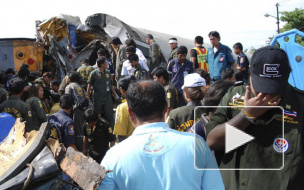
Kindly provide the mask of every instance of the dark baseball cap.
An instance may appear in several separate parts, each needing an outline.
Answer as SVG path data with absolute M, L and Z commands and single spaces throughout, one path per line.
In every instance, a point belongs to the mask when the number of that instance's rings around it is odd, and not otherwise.
M 252 85 L 255 91 L 259 92 L 279 95 L 283 95 L 286 88 L 288 84 L 288 80 L 291 70 L 286 52 L 284 50 L 274 46 L 267 46 L 259 49 L 255 51 L 253 55 L 251 60 L 250 67 L 252 79 Z

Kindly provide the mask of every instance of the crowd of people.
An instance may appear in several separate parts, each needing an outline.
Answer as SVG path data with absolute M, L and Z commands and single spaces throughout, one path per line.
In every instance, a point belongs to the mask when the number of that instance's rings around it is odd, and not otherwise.
M 133 39 L 127 39 L 124 45 L 118 37 L 113 37 L 110 42 L 113 49 L 112 54 L 105 48 L 98 49 L 96 64 L 90 65 L 87 59 L 82 59 L 80 67 L 68 73 L 62 81 L 55 81 L 52 73 L 46 72 L 39 78 L 30 80 L 28 66 L 22 65 L 17 75 L 9 68 L 6 73 L 0 75 L 0 112 L 6 112 L 25 121 L 26 131 L 25 135 L 32 130 L 38 130 L 43 121 L 50 124 L 49 138 L 58 139 L 63 152 L 69 147 L 81 152 L 112 171 L 107 174 L 100 187 L 102 189 L 263 189 L 300 189 L 304 184 L 304 147 L 302 131 L 304 109 L 303 92 L 288 85 L 288 78 L 291 71 L 286 53 L 277 47 L 268 46 L 258 49 L 253 55 L 250 63 L 243 51 L 242 43 L 236 43 L 232 48 L 238 59 L 235 60 L 229 47 L 220 43 L 220 34 L 216 31 L 211 31 L 208 36 L 212 47 L 208 48 L 203 47 L 204 41 L 200 35 L 194 38 L 194 47 L 189 52 L 191 58 L 187 60 L 188 48 L 182 45 L 178 46 L 178 39 L 173 37 L 168 42 L 171 52 L 166 65 L 160 47 L 149 33 L 145 39 L 150 48 L 148 61 Z M 255 141 L 250 142 L 228 153 L 224 153 L 225 143 L 225 122 L 256 137 Z M 282 160 L 281 154 L 285 157 L 285 165 L 281 170 L 251 171 L 250 169 L 263 168 L 278 169 Z M 284 110 L 284 118 L 278 110 L 266 106 L 282 106 Z M 229 108 L 217 109 L 217 105 L 224 106 L 240 106 L 243 108 L 233 109 Z M 225 170 L 220 172 L 217 168 L 229 168 L 235 169 L 246 168 L 249 170 Z M 253 108 L 245 106 L 265 106 L 262 108 Z M 282 121 L 285 128 L 282 136 Z M 200 109 L 196 106 L 206 106 Z

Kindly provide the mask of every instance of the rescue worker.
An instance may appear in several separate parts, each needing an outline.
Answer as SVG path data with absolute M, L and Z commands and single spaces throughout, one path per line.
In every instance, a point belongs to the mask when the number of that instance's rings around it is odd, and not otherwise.
M 59 92 L 59 82 L 57 80 L 54 80 L 50 81 L 50 88 L 51 90 L 50 89 L 51 94 L 58 94 Z
M 32 125 L 31 129 L 38 131 L 39 131 L 41 124 L 47 121 L 46 114 L 44 110 L 43 105 L 41 101 L 42 98 L 44 93 L 43 88 L 40 84 L 36 83 L 31 86 L 30 87 L 28 91 L 29 93 L 29 99 L 25 102 L 27 102 L 30 108 L 32 116 Z
M 298 190 L 303 189 L 304 183 L 304 146 L 303 142 L 304 104 L 303 92 L 291 86 L 288 82 L 289 75 L 291 71 L 287 54 L 284 50 L 274 46 L 266 46 L 255 51 L 252 57 L 250 65 L 250 86 L 243 85 L 234 87 L 229 90 L 222 99 L 219 106 L 246 106 L 238 109 L 225 107 L 217 109 L 206 126 L 207 132 L 207 143 L 212 150 L 220 151 L 225 149 L 225 139 L 227 123 L 235 128 L 253 136 L 254 140 L 246 143 L 235 149 L 230 151 L 224 155 L 219 166 L 221 168 L 231 168 L 231 170 L 221 170 L 221 172 L 226 189 L 258 189 L 262 190 L 277 189 L 287 189 Z M 272 106 L 280 106 L 285 109 L 276 108 Z M 240 170 L 232 170 L 236 168 Z
M 42 77 L 37 78 L 35 81 L 37 83 L 41 84 L 44 90 L 44 95 L 42 100 L 44 108 L 46 114 L 49 114 L 51 109 L 50 99 L 51 95 L 49 84 L 53 77 L 53 74 L 50 72 L 45 72 Z
M 99 165 L 101 161 L 106 153 L 109 149 L 109 142 L 115 142 L 115 137 L 111 132 L 112 130 L 109 123 L 104 119 L 100 117 L 94 109 L 87 109 L 84 113 L 84 120 L 85 122 L 83 128 L 83 154 L 89 156 L 95 160 Z
M 79 80 L 80 82 L 81 76 L 76 72 L 71 71 L 73 72 L 69 72 L 68 77 L 66 82 L 68 85 L 66 86 L 65 93 L 73 97 L 73 98 L 75 105 L 73 108 L 73 118 L 75 129 L 74 127 L 75 132 L 76 146 L 80 148 L 79 151 L 82 151 L 83 143 L 83 131 L 82 127 L 84 122 L 83 115 L 84 111 L 88 108 L 89 104 L 89 100 L 84 89 L 78 83 Z M 84 102 L 87 101 L 86 103 Z
M 0 73 L 0 104 L 9 98 L 9 94 L 6 89 L 5 86 L 7 83 L 8 78 L 7 75 Z
M 89 62 L 88 59 L 84 58 L 82 59 L 81 60 L 81 65 L 77 70 L 77 71 L 80 75 L 81 76 L 81 80 L 79 84 L 85 89 L 87 89 L 87 81 L 90 74 L 94 69 L 94 67 L 90 65 L 89 66 Z
M 180 131 L 186 131 L 197 121 L 198 121 L 201 115 L 203 110 L 202 109 L 198 109 L 195 114 L 194 114 L 196 105 L 197 106 L 202 106 L 201 102 L 203 98 L 204 97 L 202 88 L 207 85 L 204 79 L 197 73 L 193 73 L 188 75 L 185 77 L 185 82 L 182 88 L 184 93 L 185 98 L 187 102 L 187 105 L 175 109 L 171 111 L 168 117 L 166 122 L 167 122 L 170 128 Z M 196 118 L 193 116 L 196 115 Z
M 119 80 L 121 73 L 123 62 L 127 59 L 126 48 L 123 44 L 122 46 L 121 40 L 116 36 L 117 37 L 113 37 L 110 42 L 112 46 L 117 53 L 116 58 L 115 69 L 115 74 L 116 80 Z
M 51 99 L 52 107 L 50 112 L 49 115 L 51 115 L 59 111 L 60 109 L 60 103 L 59 105 L 60 95 L 55 93 L 51 95 Z
M 119 104 L 116 110 L 115 124 L 113 134 L 116 135 L 117 143 L 119 143 L 127 138 L 132 135 L 133 132 L 135 128 L 134 127 L 129 117 L 128 106 L 126 100 L 127 99 L 123 99 L 121 104 Z M 130 84 L 136 81 L 136 79 L 134 75 L 130 75 L 120 79 L 118 82 L 122 96 L 125 98 L 127 90 Z
M 71 147 L 78 151 L 78 148 L 80 149 L 83 147 L 77 147 L 76 146 L 75 131 L 74 126 L 74 122 L 70 116 L 71 115 L 69 115 L 73 107 L 74 101 L 72 96 L 65 94 L 60 97 L 60 110 L 49 117 L 48 122 L 51 126 L 49 134 L 51 138 L 59 140 L 60 145 L 63 149 L 64 153 L 68 147 Z
M 100 114 L 102 117 L 104 113 L 105 119 L 111 124 L 112 130 L 114 126 L 113 107 L 113 103 L 111 97 L 111 92 L 117 101 L 121 100 L 120 99 L 118 95 L 116 93 L 114 88 L 112 84 L 112 81 L 110 77 L 110 74 L 107 70 L 106 72 L 107 64 L 106 58 L 97 58 L 98 69 L 92 71 L 89 77 L 88 82 L 88 84 L 87 93 L 90 98 L 91 92 L 91 87 L 93 87 L 94 93 L 93 97 L 94 99 L 94 107 L 98 114 Z
M 152 71 L 151 75 L 152 75 L 155 82 L 157 82 L 163 86 L 166 94 L 167 109 L 165 114 L 165 118 L 166 120 L 169 115 L 170 111 L 178 107 L 179 103 L 177 90 L 176 89 L 169 81 L 169 75 L 167 71 L 167 70 L 162 67 L 157 67 Z
M 139 61 L 138 55 L 137 54 L 133 54 L 129 56 L 128 59 L 134 71 L 133 72 L 134 77 L 135 75 L 136 80 L 145 80 L 149 79 L 148 76 L 147 71 L 140 65 L 138 61 Z
M 151 34 L 147 34 L 146 37 L 146 43 L 149 44 L 149 55 L 150 61 L 149 70 L 151 71 L 155 68 L 159 66 L 160 66 L 162 58 L 162 54 L 160 46 L 156 43 L 152 35 Z
M 6 72 L 4 73 L 6 74 L 8 78 L 7 82 L 5 86 L 6 90 L 9 90 L 9 82 L 15 75 L 15 73 L 13 69 L 12 68 L 8 68 Z
M 172 60 L 173 59 L 177 58 L 177 55 L 178 43 L 177 39 L 173 37 L 174 38 L 170 38 L 169 41 L 169 46 L 171 50 L 169 58 L 168 57 L 168 62 Z
M 243 74 L 243 82 L 246 84 L 248 84 L 249 68 L 249 63 L 248 59 L 246 55 L 243 51 L 243 47 L 241 43 L 237 43 L 233 45 L 234 52 L 237 56 L 238 54 L 237 61 L 237 65 L 236 69 L 242 72 Z
M 58 92 L 61 96 L 62 95 L 65 93 L 65 89 L 67 85 L 66 82 L 66 80 L 68 76 L 66 75 L 61 82 L 59 86 Z
M 9 83 L 9 87 L 11 95 L 8 100 L 4 101 L 0 106 L 0 113 L 5 112 L 10 114 L 15 118 L 22 118 L 23 121 L 26 121 L 25 125 L 26 131 L 27 132 L 33 130 L 32 125 L 32 115 L 29 107 L 28 104 L 23 101 L 22 101 L 20 97 L 22 96 L 26 84 L 24 80 L 18 77 L 15 77 L 11 79 Z
M 97 52 L 97 57 L 100 58 L 98 57 L 102 57 L 106 58 L 108 66 L 108 67 L 109 68 L 105 69 L 111 73 L 111 78 L 113 82 L 114 80 L 115 73 L 113 65 L 111 61 L 111 60 L 106 57 L 107 53 L 107 50 L 103 48 L 100 48 Z M 97 62 L 96 65 L 95 64 L 94 69 L 95 69 L 99 68 L 97 66 Z
M 230 69 L 231 68 L 227 68 L 223 70 L 221 74 L 221 79 L 223 80 L 227 80 L 233 82 L 233 83 L 236 82 L 236 79 L 234 70 Z
M 209 70 L 210 76 L 213 82 L 221 79 L 221 72 L 226 68 L 231 68 L 236 71 L 235 61 L 232 55 L 232 52 L 230 48 L 220 43 L 220 36 L 218 32 L 216 31 L 211 31 L 208 36 L 209 36 L 210 42 L 212 46 L 213 47 L 208 48 L 208 52 L 207 56 L 206 61 L 209 65 Z
M 127 60 L 123 62 L 122 70 L 121 75 L 122 76 L 132 75 L 134 72 L 134 68 L 132 67 L 130 62 L 128 58 Z M 136 52 L 136 48 L 133 46 L 131 45 L 126 48 L 127 57 L 129 57 L 131 55 L 136 54 L 137 56 Z M 138 61 L 141 67 L 145 69 L 145 70 L 149 72 L 149 68 L 148 68 L 147 64 L 144 63 L 144 60 L 140 59 Z M 148 76 L 149 78 L 149 73 Z
M 195 69 L 199 68 L 203 69 L 208 72 L 208 63 L 206 63 L 207 51 L 208 50 L 204 47 L 203 46 L 203 37 L 201 36 L 196 36 L 194 41 L 195 47 L 190 50 L 190 59 L 193 63 L 194 70 Z
M 180 46 L 177 51 L 178 57 L 178 58 L 171 60 L 168 65 L 167 70 L 170 76 L 171 80 L 171 82 L 177 90 L 178 94 L 179 104 L 179 106 L 183 106 L 186 105 L 186 102 L 184 98 L 182 89 L 181 88 L 184 84 L 184 78 L 189 74 L 194 72 L 193 65 L 193 63 L 187 59 L 186 58 L 188 52 L 187 47 L 183 46 Z
M 148 68 L 147 60 L 143 53 L 142 52 L 138 47 L 137 49 L 137 44 L 135 42 L 132 38 L 128 38 L 125 42 L 126 47 L 128 48 L 130 46 L 134 46 L 136 48 L 136 52 L 134 52 L 138 55 L 139 59 L 139 63 L 142 63 L 142 67 L 143 65 L 144 67 L 148 72 L 149 70 L 149 66 Z

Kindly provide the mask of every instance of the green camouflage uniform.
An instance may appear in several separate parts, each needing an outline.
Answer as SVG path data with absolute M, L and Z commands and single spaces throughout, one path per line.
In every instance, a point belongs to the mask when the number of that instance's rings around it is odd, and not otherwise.
M 94 67 L 89 65 L 90 64 L 83 64 L 82 66 L 77 69 L 77 71 L 81 76 L 81 81 L 80 85 L 84 86 L 88 86 L 87 85 L 88 78 L 90 74 L 94 69 Z

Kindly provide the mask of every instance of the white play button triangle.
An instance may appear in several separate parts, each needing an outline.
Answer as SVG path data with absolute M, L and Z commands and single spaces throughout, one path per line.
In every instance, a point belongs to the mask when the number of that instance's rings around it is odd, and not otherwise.
M 254 137 L 245 133 L 242 131 L 226 123 L 225 126 L 225 153 L 227 153 L 248 142 L 254 139 Z

